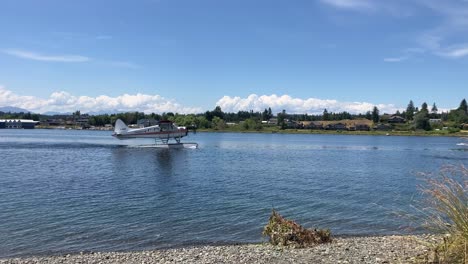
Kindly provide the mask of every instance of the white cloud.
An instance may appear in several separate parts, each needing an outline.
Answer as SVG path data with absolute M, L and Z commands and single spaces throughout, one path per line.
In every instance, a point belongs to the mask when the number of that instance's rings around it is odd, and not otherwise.
M 363 9 L 367 10 L 373 8 L 372 2 L 368 0 L 319 0 L 324 3 L 338 8 L 349 9 L 361 10 Z
M 87 62 L 92 60 L 91 58 L 83 56 L 77 55 L 46 55 L 30 51 L 23 50 L 17 49 L 5 49 L 0 51 L 6 54 L 20 58 L 39 61 L 54 62 Z M 140 65 L 130 62 L 126 61 L 112 60 L 106 60 L 94 59 L 93 62 L 102 65 L 121 68 L 134 69 L 140 69 L 141 67 Z
M 395 17 L 406 17 L 414 15 L 415 10 L 414 5 L 411 1 L 388 1 L 366 0 L 319 0 L 320 2 L 338 9 L 356 11 L 363 13 L 370 14 L 375 14 L 382 13 L 389 14 Z
M 334 7 L 340 9 L 354 11 L 359 11 L 363 13 L 384 14 L 389 14 L 395 17 L 403 17 L 423 15 L 425 20 L 427 16 L 433 16 L 427 26 L 421 28 L 419 33 L 415 35 L 414 40 L 418 45 L 417 50 L 419 55 L 426 54 L 430 54 L 446 58 L 463 58 L 467 56 L 467 47 L 453 47 L 456 46 L 461 46 L 468 41 L 468 1 L 464 0 L 417 0 L 405 1 L 401 0 L 389 1 L 365 0 L 319 0 L 320 2 Z M 408 49 L 402 51 L 403 54 L 408 53 Z M 385 61 L 388 62 L 396 62 L 395 60 Z M 411 58 L 407 56 L 406 59 Z
M 419 35 L 416 40 L 423 50 L 435 55 L 448 58 L 461 58 L 468 55 L 468 45 L 462 43 L 468 41 L 467 35 L 468 37 L 468 5 L 466 1 L 452 0 L 438 1 L 440 0 L 418 0 L 417 2 L 423 7 L 431 10 L 436 19 L 433 20 L 439 22 L 433 27 L 427 29 L 420 34 Z
M 384 58 L 384 62 L 399 62 L 409 59 L 406 57 L 391 57 L 387 58 Z
M 41 113 L 52 111 L 53 112 L 71 112 L 79 110 L 83 113 L 92 112 L 105 112 L 128 111 L 136 111 L 148 113 L 176 112 L 179 113 L 197 113 L 202 112 L 202 109 L 197 107 L 186 107 L 181 105 L 174 100 L 165 98 L 159 95 L 150 95 L 138 93 L 134 95 L 125 94 L 115 97 L 101 95 L 96 97 L 82 96 L 76 96 L 66 92 L 62 91 L 52 93 L 48 98 L 43 98 L 32 96 L 25 96 L 16 94 L 9 90 L 0 86 L 0 106 L 11 106 L 23 108 L 34 112 Z
M 468 55 L 468 43 L 446 44 L 450 42 L 451 34 L 443 29 L 440 28 L 431 32 L 426 32 L 419 37 L 418 41 L 425 51 L 429 52 L 434 55 L 442 57 L 449 58 L 457 59 L 462 58 Z M 468 30 L 466 30 L 466 34 L 468 35 Z M 466 27 L 468 28 L 468 23 Z M 468 39 L 463 39 L 467 41 Z
M 39 61 L 58 62 L 85 62 L 90 61 L 90 58 L 85 56 L 75 55 L 46 55 L 30 51 L 21 50 L 17 49 L 7 49 L 2 51 L 3 53 L 17 57 L 25 59 L 35 60 Z
M 439 52 L 439 55 L 452 58 L 459 58 L 463 57 L 468 56 L 468 44 L 464 44 L 466 45 L 451 46 L 453 47 L 448 48 L 444 51 Z
M 251 94 L 247 98 L 224 96 L 216 103 L 223 111 L 227 112 L 248 111 L 252 110 L 257 111 L 262 111 L 270 106 L 274 113 L 280 112 L 284 109 L 289 113 L 300 113 L 317 114 L 322 113 L 325 108 L 330 112 L 339 112 L 346 111 L 352 113 L 364 113 L 368 111 L 371 111 L 374 106 L 377 106 L 381 112 L 393 113 L 397 110 L 402 110 L 402 108 L 398 108 L 392 104 L 376 104 L 365 102 L 342 102 L 335 100 L 311 98 L 302 99 L 300 98 L 294 98 L 288 95 L 279 96 L 274 94 L 270 95 L 263 95 L 259 96 L 255 94 Z
M 426 32 L 417 37 L 417 41 L 423 50 L 428 51 L 426 50 L 433 51 L 440 49 L 442 38 L 433 33 Z

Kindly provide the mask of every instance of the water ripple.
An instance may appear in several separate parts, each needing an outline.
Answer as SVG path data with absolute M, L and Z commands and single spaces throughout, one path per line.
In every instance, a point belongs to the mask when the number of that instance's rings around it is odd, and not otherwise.
M 323 135 L 218 134 L 198 133 L 189 139 L 200 144 L 198 150 L 137 148 L 138 144 L 150 144 L 151 141 L 119 141 L 110 137 L 110 133 L 97 131 L 0 130 L 0 148 L 2 152 L 0 163 L 0 239 L 0 257 L 5 257 L 85 251 L 113 251 L 173 247 L 192 244 L 246 242 L 262 241 L 261 230 L 273 208 L 309 227 L 329 227 L 336 234 L 399 234 L 407 232 L 403 227 L 410 225 L 407 219 L 396 216 L 395 212 L 410 211 L 410 203 L 417 195 L 418 179 L 413 172 L 438 170 L 439 166 L 448 161 L 467 163 L 465 151 L 455 151 L 457 139 L 447 138 L 343 136 Z

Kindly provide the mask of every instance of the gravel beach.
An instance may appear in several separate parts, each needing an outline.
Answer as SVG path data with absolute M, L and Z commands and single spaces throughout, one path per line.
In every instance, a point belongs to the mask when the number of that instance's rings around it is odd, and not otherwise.
M 284 248 L 275 247 L 268 244 L 255 244 L 212 246 L 202 246 L 172 249 L 131 252 L 106 252 L 88 253 L 54 256 L 0 259 L 0 264 L 13 263 L 414 263 L 423 261 L 428 254 L 429 250 L 427 243 L 437 242 L 439 238 L 431 235 L 422 235 L 420 236 L 392 236 L 335 238 L 332 243 L 319 245 L 311 248 L 302 249 Z

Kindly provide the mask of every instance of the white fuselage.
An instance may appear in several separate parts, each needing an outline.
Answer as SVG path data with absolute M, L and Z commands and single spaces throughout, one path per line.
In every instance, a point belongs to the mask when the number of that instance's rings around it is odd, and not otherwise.
M 166 139 L 170 139 L 172 138 L 179 139 L 187 135 L 187 129 L 184 127 L 177 127 L 174 123 L 170 122 L 161 122 L 157 125 L 148 127 L 141 128 L 137 128 L 133 129 L 126 126 L 117 126 L 116 124 L 116 128 L 112 136 L 113 136 L 119 139 L 134 138 L 145 138 Z

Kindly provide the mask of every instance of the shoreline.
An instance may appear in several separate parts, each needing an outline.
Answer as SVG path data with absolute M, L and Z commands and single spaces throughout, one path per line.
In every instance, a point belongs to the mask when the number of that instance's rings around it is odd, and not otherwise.
M 468 138 L 468 131 L 464 131 L 453 133 L 436 133 L 413 131 L 344 131 L 322 130 L 291 129 L 281 130 L 225 130 L 203 129 L 198 129 L 196 133 L 246 133 L 269 134 L 297 134 L 308 135 L 306 134 L 315 135 L 357 135 L 380 136 L 410 136 L 433 137 L 457 137 Z
M 291 263 L 417 263 L 431 258 L 430 244 L 440 242 L 440 236 L 434 235 L 388 235 L 386 236 L 375 236 L 335 237 L 332 243 L 321 244 L 308 248 L 282 248 L 265 243 L 191 246 L 163 249 L 122 252 L 92 252 L 43 256 L 39 256 L 8 258 L 0 258 L 0 264 L 25 263 Z
M 351 131 L 321 130 L 299 129 L 287 129 L 283 130 L 279 129 L 250 130 L 224 129 L 225 130 L 205 129 L 197 129 L 195 133 L 238 133 L 275 134 L 295 134 L 308 135 L 306 134 L 315 135 L 357 135 L 380 136 L 409 136 L 432 137 L 457 137 L 468 138 L 468 130 L 463 130 L 459 132 L 449 133 L 448 132 L 444 133 L 441 131 L 370 131 Z M 109 129 L 79 129 L 75 128 L 53 127 L 37 127 L 34 129 L 53 130 L 66 130 L 99 131 L 114 131 Z

